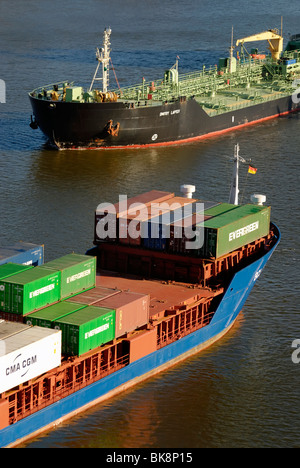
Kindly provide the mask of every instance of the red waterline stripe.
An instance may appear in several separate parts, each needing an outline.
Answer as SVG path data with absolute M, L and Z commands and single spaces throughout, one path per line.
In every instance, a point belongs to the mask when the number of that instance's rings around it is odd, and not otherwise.
M 237 130 L 257 124 L 265 122 L 273 119 L 291 114 L 300 111 L 300 107 L 292 110 L 259 119 L 232 127 L 198 136 L 180 140 L 159 143 L 155 143 L 135 145 L 118 146 L 102 147 L 83 147 L 82 149 L 98 150 L 129 149 L 141 149 L 145 148 L 158 147 L 173 146 L 202 140 L 212 138 L 218 136 Z M 70 149 L 81 149 L 77 147 L 67 148 Z

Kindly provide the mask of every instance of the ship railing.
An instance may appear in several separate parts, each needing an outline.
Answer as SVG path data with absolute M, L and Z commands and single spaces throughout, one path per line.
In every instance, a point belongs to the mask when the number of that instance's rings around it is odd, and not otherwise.
M 54 378 L 50 377 L 49 383 L 51 384 L 46 392 L 44 390 L 48 385 L 42 380 L 31 385 L 27 388 L 17 391 L 14 395 L 10 395 L 9 408 L 9 417 L 10 425 L 32 414 L 85 387 L 113 373 L 129 364 L 129 353 L 110 362 L 97 367 L 93 366 L 93 356 L 87 357 L 83 362 L 84 373 L 79 372 L 77 377 L 77 365 L 72 363 L 63 371 Z M 67 381 L 68 375 L 72 376 L 69 382 Z
M 209 104 L 203 101 L 199 103 L 204 107 L 206 112 L 211 116 L 222 114 L 225 112 L 229 112 L 247 107 L 253 106 L 253 101 L 258 101 L 264 102 L 273 101 L 274 99 L 284 97 L 290 95 L 291 90 L 285 87 L 281 92 L 274 92 L 268 95 L 259 96 L 253 96 L 253 98 L 248 100 L 244 99 L 233 104 L 227 105 L 225 101 L 220 99 L 211 105 L 213 106 L 209 106 Z
M 238 85 L 242 85 L 248 82 L 260 81 L 262 78 L 262 72 L 265 61 L 252 59 L 239 64 L 235 73 L 218 73 L 217 65 L 207 68 L 203 67 L 202 71 L 197 71 L 179 75 L 178 83 L 171 83 L 163 79 L 150 82 L 144 82 L 131 87 L 125 87 L 120 90 L 112 90 L 118 94 L 120 98 L 125 100 L 144 101 L 148 101 L 148 94 L 151 94 L 152 101 L 169 101 L 180 96 L 203 95 L 227 87 L 229 81 L 233 84 Z
M 158 350 L 160 349 L 196 331 L 208 325 L 211 321 L 216 311 L 209 311 L 210 301 L 209 302 L 196 305 L 190 307 L 186 309 L 184 308 L 188 306 L 183 306 L 183 310 L 175 315 L 171 315 L 169 320 L 165 320 L 159 325 L 157 343 Z
M 49 93 L 55 91 L 60 95 L 62 95 L 63 91 L 66 86 L 73 86 L 75 82 L 69 82 L 65 80 L 65 81 L 58 82 L 39 87 L 35 89 L 31 92 L 29 94 L 34 97 L 45 98 L 43 99 L 49 98 Z

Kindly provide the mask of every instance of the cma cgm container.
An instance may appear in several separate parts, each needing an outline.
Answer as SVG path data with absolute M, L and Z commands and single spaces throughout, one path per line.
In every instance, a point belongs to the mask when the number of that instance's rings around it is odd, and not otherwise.
M 0 341 L 0 394 L 7 391 L 44 373 L 61 365 L 61 332 L 57 330 L 50 330 L 45 328 L 35 327 L 29 327 L 29 328 L 5 339 Z
M 204 222 L 204 244 L 203 248 L 199 250 L 199 254 L 205 257 L 211 257 L 218 258 L 231 252 L 268 234 L 270 227 L 270 207 L 251 205 L 244 205 L 208 220 Z
M 38 326 L 48 328 L 53 328 L 54 322 L 72 313 L 82 309 L 86 307 L 85 305 L 72 303 L 64 301 L 62 301 L 33 313 L 28 315 L 26 318 L 26 324 L 29 325 Z
M 96 281 L 96 257 L 75 254 L 73 253 L 47 263 L 43 267 L 62 272 L 61 273 L 61 298 L 63 299 L 74 295 L 84 290 L 95 287 Z
M 44 245 L 35 245 L 35 244 L 19 242 L 19 243 L 10 246 L 4 247 L 0 247 L 0 265 L 7 263 L 15 263 L 19 264 L 37 266 L 41 266 L 44 262 Z
M 89 306 L 84 309 L 73 313 L 56 321 L 54 324 L 55 329 L 60 329 L 62 332 L 62 353 L 65 355 L 69 355 L 80 356 L 85 353 L 114 339 L 115 337 L 115 311 L 113 310 L 99 307 Z
M 149 322 L 149 310 L 150 296 L 147 295 L 129 292 L 120 292 L 120 293 L 99 301 L 93 305 L 113 309 L 115 310 L 115 338 L 119 338 L 127 333 L 145 325 Z
M 60 271 L 55 272 L 42 266 L 29 269 L 6 279 L 0 280 L 0 303 L 3 311 L 15 314 L 24 315 L 53 303 L 58 302 L 61 297 L 60 285 L 61 281 L 61 275 Z
M 152 204 L 158 204 L 174 197 L 174 193 L 153 190 L 129 199 L 125 198 L 125 200 L 114 205 L 110 204 L 100 204 L 95 213 L 95 224 L 94 243 L 96 244 L 104 240 L 116 241 L 120 237 L 118 236 L 119 228 L 119 218 L 124 217 L 131 212 L 136 213 L 139 209 L 142 210 L 145 206 L 148 207 Z M 109 225 L 109 232 L 107 229 Z

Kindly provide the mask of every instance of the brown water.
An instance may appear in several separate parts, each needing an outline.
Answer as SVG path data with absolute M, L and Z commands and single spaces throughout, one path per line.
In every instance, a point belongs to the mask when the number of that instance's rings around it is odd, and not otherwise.
M 259 15 L 246 15 L 249 5 L 245 0 L 236 0 L 232 14 L 230 1 L 200 2 L 187 0 L 184 4 L 170 0 L 145 2 L 131 0 L 85 1 L 1 0 L 0 9 L 0 78 L 6 81 L 7 93 L 6 104 L 0 104 L 1 245 L 21 240 L 45 244 L 46 261 L 73 251 L 82 253 L 92 246 L 94 209 L 101 202 L 116 202 L 120 193 L 132 196 L 154 188 L 179 192 L 181 183 L 191 183 L 197 186 L 196 197 L 227 202 L 232 168 L 230 160 L 236 143 L 240 143 L 241 155 L 258 168 L 257 176 L 247 176 L 247 165 L 241 168 L 241 197 L 245 203 L 253 192 L 265 193 L 272 208 L 272 218 L 280 227 L 284 238 L 249 298 L 237 324 L 220 343 L 168 371 L 97 407 L 29 443 L 26 447 L 73 447 L 138 448 L 254 447 L 299 447 L 299 413 L 299 365 L 292 362 L 292 341 L 300 338 L 299 313 L 299 177 L 300 120 L 298 116 L 284 118 L 214 139 L 188 145 L 156 149 L 58 152 L 48 150 L 41 132 L 29 129 L 31 110 L 26 93 L 37 86 L 72 78 L 89 85 L 95 69 L 94 51 L 101 43 L 104 26 L 112 27 L 112 58 L 120 84 L 136 83 L 144 76 L 148 80 L 157 78 L 180 57 L 180 70 L 200 69 L 203 63 L 215 65 L 219 56 L 227 56 L 233 22 L 236 37 L 242 37 L 280 25 L 280 14 L 284 15 L 285 32 L 298 33 L 300 12 L 298 2 L 275 1 L 262 3 L 255 0 L 251 3 L 251 11 L 260 11 Z

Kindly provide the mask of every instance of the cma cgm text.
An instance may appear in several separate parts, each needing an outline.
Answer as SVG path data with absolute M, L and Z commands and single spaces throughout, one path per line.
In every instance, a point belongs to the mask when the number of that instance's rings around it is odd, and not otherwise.
M 33 364 L 36 364 L 37 362 L 37 355 L 33 356 L 10 366 L 11 367 L 6 368 L 6 375 L 8 376 L 17 372 L 23 369 L 25 369 L 29 367 Z

